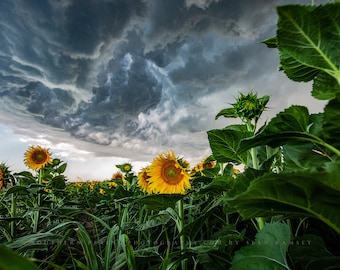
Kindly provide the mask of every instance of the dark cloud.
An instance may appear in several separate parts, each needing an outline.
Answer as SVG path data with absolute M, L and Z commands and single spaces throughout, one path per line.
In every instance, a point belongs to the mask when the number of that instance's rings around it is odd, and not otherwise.
M 178 145 L 182 149 L 201 151 L 207 148 L 206 130 L 215 126 L 214 117 L 241 90 L 247 91 L 253 87 L 268 91 L 284 91 L 272 88 L 274 78 L 285 84 L 284 77 L 276 77 L 278 62 L 277 52 L 266 48 L 260 41 L 275 34 L 276 6 L 295 1 L 237 0 L 90 0 L 86 1 L 64 0 L 57 1 L 37 0 L 1 0 L 0 8 L 0 100 L 9 104 L 0 111 L 16 109 L 41 124 L 62 130 L 78 139 L 97 144 L 136 150 L 154 152 L 157 147 Z

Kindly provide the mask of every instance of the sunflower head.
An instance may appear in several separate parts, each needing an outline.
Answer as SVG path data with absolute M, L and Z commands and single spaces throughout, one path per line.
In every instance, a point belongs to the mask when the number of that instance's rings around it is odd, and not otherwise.
M 131 171 L 132 169 L 132 165 L 129 163 L 123 163 L 125 164 L 117 165 L 115 166 L 120 169 L 122 172 L 127 173 Z
M 11 181 L 14 186 L 14 178 L 10 171 L 8 166 L 3 162 L 1 163 L 0 164 L 0 189 L 4 187 L 7 187 L 7 184 Z
M 124 176 L 121 172 L 117 172 L 112 175 L 111 180 L 119 180 L 123 181 L 124 180 Z
M 33 170 L 38 170 L 44 167 L 48 164 L 52 163 L 51 155 L 49 151 L 49 149 L 43 148 L 39 146 L 33 147 L 35 146 L 31 146 L 25 153 L 25 160 L 24 158 L 25 165 Z
M 118 186 L 118 184 L 116 182 L 112 181 L 108 181 L 108 184 L 109 188 L 113 188 Z
M 249 95 L 245 95 L 241 93 L 235 104 L 233 104 L 235 111 L 236 116 L 241 118 L 244 121 L 250 120 L 254 119 L 257 122 L 263 112 L 266 108 L 266 104 L 267 104 L 269 100 L 269 96 L 263 96 L 262 98 L 258 98 L 256 93 L 255 94 L 251 92 L 247 94 Z
M 165 153 L 159 154 L 157 158 L 156 157 L 148 168 L 147 166 L 147 174 L 149 177 L 148 179 L 150 190 L 155 193 L 168 194 L 185 194 L 186 190 L 191 187 L 190 182 L 190 176 L 187 171 L 188 163 L 185 161 L 177 159 L 173 151 L 170 151 L 170 153 Z M 186 164 L 184 168 L 182 164 Z
M 203 162 L 199 162 L 198 165 L 197 163 L 193 169 L 192 168 L 191 175 L 196 175 L 194 174 L 198 173 L 202 174 L 202 172 L 204 169 L 204 164 Z
M 150 185 L 149 180 L 150 176 L 148 175 L 147 168 L 142 168 L 142 169 L 138 175 L 138 180 L 137 184 L 140 189 L 144 192 L 149 193 L 147 194 L 152 194 L 152 190 L 150 189 Z
M 122 183 L 120 184 L 126 185 L 126 181 L 124 176 L 121 172 L 117 172 L 113 174 L 111 178 L 111 181 L 113 181 L 117 183 Z
M 195 175 L 197 173 L 201 174 L 199 175 L 204 175 L 204 173 L 203 171 L 207 169 L 211 169 L 215 168 L 216 164 L 216 162 L 211 155 L 202 161 L 195 165 L 191 172 L 191 175 Z

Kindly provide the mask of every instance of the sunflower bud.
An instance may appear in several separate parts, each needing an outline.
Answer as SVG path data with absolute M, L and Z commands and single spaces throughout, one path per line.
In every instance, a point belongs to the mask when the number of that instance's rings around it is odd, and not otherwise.
M 244 121 L 248 121 L 255 120 L 256 123 L 258 119 L 259 119 L 261 115 L 266 108 L 266 104 L 267 104 L 269 100 L 269 96 L 268 95 L 261 97 L 263 98 L 259 98 L 256 96 L 258 95 L 251 92 L 247 95 L 244 95 L 241 93 L 239 98 L 236 101 L 236 103 L 232 104 L 235 111 L 235 115 L 240 118 Z

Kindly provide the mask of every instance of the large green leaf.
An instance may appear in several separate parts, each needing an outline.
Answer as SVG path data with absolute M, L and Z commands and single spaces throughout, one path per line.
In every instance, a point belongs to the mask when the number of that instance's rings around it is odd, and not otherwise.
M 320 151 L 318 151 L 314 145 L 310 143 L 303 143 L 305 144 L 293 145 L 284 145 L 282 148 L 283 157 L 284 161 L 283 163 L 283 167 L 286 172 L 290 171 L 294 171 L 304 169 L 314 168 L 323 164 L 329 161 L 328 157 Z
M 262 216 L 273 216 L 279 214 L 291 214 L 299 216 L 307 216 L 314 217 L 322 221 L 332 228 L 338 233 L 340 233 L 340 212 L 339 208 L 340 202 L 340 183 L 339 179 L 340 169 L 339 163 L 331 162 L 323 169 L 315 172 L 311 171 L 303 171 L 290 173 L 270 174 L 266 174 L 252 181 L 247 191 L 227 201 L 229 205 L 239 211 L 242 217 L 246 219 Z
M 265 128 L 263 134 L 270 134 L 285 131 L 296 131 L 303 132 L 307 131 L 310 123 L 310 116 L 307 108 L 303 106 L 295 105 L 290 106 L 290 107 L 279 113 L 273 118 L 272 118 L 268 124 Z
M 332 270 L 340 269 L 340 256 L 336 256 L 331 253 L 327 250 L 326 246 L 323 240 L 320 236 L 314 235 L 305 235 L 294 240 L 295 245 L 291 245 L 289 249 L 290 256 L 294 265 L 295 269 L 313 270 L 316 269 Z
M 280 51 L 281 63 L 284 70 L 288 77 L 297 81 L 303 81 L 303 77 L 301 77 L 301 71 L 307 75 L 313 73 L 313 70 L 317 71 L 321 70 L 333 77 L 340 86 L 340 72 L 339 68 L 340 58 L 340 3 L 317 6 L 290 5 L 278 7 L 278 16 L 279 16 L 277 33 L 278 47 Z M 337 91 L 340 91 L 339 86 Z
M 326 106 L 324 111 L 323 126 L 323 135 L 328 143 L 339 149 L 340 149 L 340 121 L 339 123 L 340 115 L 340 103 L 339 99 L 334 99 L 329 101 L 329 102 Z
M 286 144 L 293 144 L 297 145 L 303 142 L 317 144 L 327 149 L 340 156 L 340 151 L 333 146 L 327 143 L 319 137 L 321 132 L 321 122 L 323 118 L 323 114 L 309 115 L 307 107 L 302 106 L 293 105 L 282 112 L 276 115 L 255 137 L 243 139 L 240 143 L 238 151 L 242 152 L 256 146 L 264 145 L 268 145 L 272 147 L 277 147 Z M 334 112 L 327 119 L 333 119 L 329 124 L 330 133 L 334 135 L 338 134 L 337 125 L 333 116 L 337 114 L 336 108 L 333 108 Z M 338 140 L 336 137 L 334 140 Z M 323 124 L 325 125 L 325 120 Z
M 238 150 L 240 151 L 244 151 L 253 147 L 263 145 L 269 145 L 275 147 L 282 145 L 289 142 L 293 142 L 297 140 L 308 140 L 310 136 L 307 131 L 311 126 L 310 120 L 310 116 L 306 107 L 302 106 L 293 105 L 286 109 L 275 116 L 271 120 L 255 137 L 243 139 Z
M 278 269 L 289 269 L 289 267 L 286 259 L 286 255 L 288 248 L 290 240 L 290 231 L 289 227 L 285 224 L 279 223 L 270 223 L 265 226 L 262 230 L 257 233 L 255 240 L 251 245 L 245 246 L 235 253 L 232 265 L 231 270 L 244 269 L 255 270 Z
M 339 85 L 337 81 L 331 76 L 325 72 L 321 71 L 320 71 L 315 78 L 313 84 L 312 96 L 313 96 L 318 99 L 323 100 L 330 100 L 336 97 L 336 95 L 339 91 L 340 86 Z
M 12 270 L 23 270 L 21 269 L 30 270 L 39 270 L 39 267 L 38 267 L 30 260 L 21 256 L 13 251 L 3 246 L 0 246 L 0 269 L 3 270 L 11 269 Z
M 213 155 L 216 160 L 223 163 L 230 162 L 241 163 L 246 164 L 247 158 L 247 153 L 239 153 L 240 141 L 243 139 L 251 136 L 250 132 L 239 130 L 233 127 L 232 128 L 228 128 L 224 129 L 217 129 L 208 131 L 208 138 Z

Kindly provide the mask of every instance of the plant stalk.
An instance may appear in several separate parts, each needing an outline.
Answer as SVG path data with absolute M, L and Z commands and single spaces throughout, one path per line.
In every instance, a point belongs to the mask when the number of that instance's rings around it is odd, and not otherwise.
M 253 168 L 257 170 L 259 169 L 259 163 L 257 155 L 257 149 L 254 147 L 250 149 L 250 151 L 251 159 Z M 258 230 L 261 230 L 265 225 L 265 219 L 262 217 L 257 217 L 256 219 Z M 256 122 L 253 128 L 253 125 L 252 127 L 251 120 L 248 120 L 246 123 L 247 130 L 253 133 L 251 134 L 254 135 L 256 130 Z
M 39 170 L 38 180 L 39 188 L 38 186 L 37 203 L 36 205 L 39 209 L 41 205 L 42 196 L 41 198 L 40 188 L 41 190 L 40 185 L 42 185 L 42 169 Z M 40 211 L 38 208 L 34 214 L 33 227 L 33 233 L 37 233 L 38 229 L 39 222 L 40 216 Z
M 185 242 L 185 237 L 182 233 L 184 226 L 184 201 L 182 197 L 178 202 L 179 221 L 178 224 L 178 230 L 181 235 L 180 236 L 180 241 L 181 253 L 183 254 L 184 251 L 186 247 Z M 187 270 L 187 261 L 186 259 L 181 261 L 182 270 Z
M 11 218 L 15 218 L 16 216 L 16 195 L 12 193 L 11 196 Z M 14 238 L 15 238 L 15 234 L 16 228 L 15 220 L 12 220 L 10 224 L 10 229 L 11 237 Z

